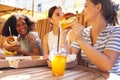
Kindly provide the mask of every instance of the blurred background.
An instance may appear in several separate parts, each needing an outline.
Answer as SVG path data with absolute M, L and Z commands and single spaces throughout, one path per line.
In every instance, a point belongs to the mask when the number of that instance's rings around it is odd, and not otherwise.
M 0 4 L 3 4 L 16 7 L 25 9 L 32 10 L 34 5 L 34 11 L 45 12 L 51 7 L 54 5 L 61 6 L 65 11 L 66 12 L 70 11 L 75 12 L 77 9 L 77 11 L 81 11 L 83 7 L 83 5 L 85 1 L 86 0 L 0 0 Z
M 50 24 L 49 23 L 47 19 L 47 17 L 48 9 L 55 5 L 57 6 L 61 6 L 63 10 L 66 14 L 66 12 L 71 12 L 76 13 L 77 10 L 78 12 L 78 16 L 79 20 L 78 22 L 86 27 L 90 25 L 88 23 L 84 21 L 84 17 L 81 13 L 84 7 L 85 0 L 0 0 L 0 45 L 1 47 L 4 40 L 4 38 L 1 34 L 1 30 L 4 24 L 4 23 L 11 14 L 18 13 L 20 12 L 23 13 L 30 15 L 37 20 L 36 29 L 37 33 L 38 32 L 41 39 L 41 41 L 44 35 L 45 34 L 51 30 Z M 115 6 L 114 7 L 114 8 L 117 12 L 118 14 L 118 19 L 120 24 L 120 0 L 112 0 Z
M 57 6 L 61 6 L 62 7 L 64 12 L 66 13 L 67 12 L 71 12 L 76 13 L 77 10 L 79 14 L 80 12 L 81 14 L 82 9 L 83 11 L 84 5 L 85 0 L 0 0 L 0 4 L 2 4 L 14 7 L 20 8 L 26 10 L 30 10 L 34 12 L 38 12 L 44 15 L 41 16 L 46 17 L 47 17 L 47 12 L 49 8 L 55 5 Z M 111 0 L 114 2 L 115 6 L 115 10 L 119 11 L 118 12 L 118 16 L 120 20 L 119 14 L 120 16 L 120 5 L 119 7 L 120 3 L 120 0 Z M 34 14 L 30 14 L 33 16 L 34 16 Z

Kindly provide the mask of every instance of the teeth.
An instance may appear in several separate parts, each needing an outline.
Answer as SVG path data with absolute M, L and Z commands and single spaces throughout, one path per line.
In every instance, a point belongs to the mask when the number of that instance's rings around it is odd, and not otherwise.
M 25 31 L 25 29 L 24 29 L 20 31 Z

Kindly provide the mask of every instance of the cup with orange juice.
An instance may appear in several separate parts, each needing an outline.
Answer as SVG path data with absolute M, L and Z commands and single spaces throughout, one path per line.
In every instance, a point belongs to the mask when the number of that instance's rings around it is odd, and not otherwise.
M 55 55 L 51 61 L 52 69 L 52 74 L 55 76 L 60 76 L 64 75 L 64 73 L 66 66 L 66 56 L 62 54 L 59 54 Z

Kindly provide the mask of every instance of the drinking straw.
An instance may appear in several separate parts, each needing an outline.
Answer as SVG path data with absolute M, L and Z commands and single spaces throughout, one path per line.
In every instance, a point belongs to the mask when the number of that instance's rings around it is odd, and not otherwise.
M 11 29 L 9 25 L 9 30 L 10 36 L 12 36 Z
M 59 52 L 59 48 L 60 36 L 60 27 L 58 27 L 58 37 L 57 48 L 57 52 Z

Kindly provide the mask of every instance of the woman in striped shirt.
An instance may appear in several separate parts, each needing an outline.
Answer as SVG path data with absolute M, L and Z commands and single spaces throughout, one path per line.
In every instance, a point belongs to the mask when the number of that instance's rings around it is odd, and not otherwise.
M 100 69 L 105 72 L 108 72 L 113 73 L 119 75 L 120 75 L 120 26 L 114 26 L 118 24 L 117 18 L 117 14 L 113 8 L 114 6 L 112 4 L 111 0 L 86 0 L 85 7 L 83 11 L 84 16 L 86 21 L 91 24 L 91 26 L 87 28 L 85 28 L 79 24 L 74 22 L 72 27 L 75 33 L 75 40 L 80 47 L 81 51 L 82 49 L 81 54 L 82 58 L 87 61 L 88 65 L 89 66 L 96 67 Z M 74 41 L 73 43 L 74 47 L 76 44 Z

